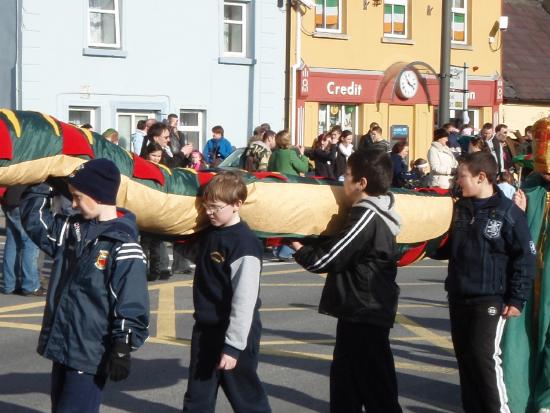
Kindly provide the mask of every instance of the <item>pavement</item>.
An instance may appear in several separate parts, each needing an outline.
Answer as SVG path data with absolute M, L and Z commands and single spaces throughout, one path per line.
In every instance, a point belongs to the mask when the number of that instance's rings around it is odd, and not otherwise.
M 325 276 L 308 273 L 293 262 L 285 263 L 274 262 L 266 256 L 261 280 L 262 316 L 263 328 L 259 369 L 274 412 L 329 412 L 329 371 L 334 343 L 336 320 L 316 312 Z M 397 368 L 400 402 L 404 412 L 424 413 L 439 412 L 461 412 L 457 369 L 449 333 L 448 309 L 443 288 L 446 266 L 444 262 L 426 260 L 399 270 L 398 277 L 401 293 L 396 324 L 390 336 Z M 142 348 L 133 354 L 131 375 L 126 381 L 108 384 L 104 392 L 102 413 L 132 412 L 167 413 L 180 412 L 187 381 L 189 357 L 189 343 L 192 326 L 192 276 L 178 276 L 166 280 L 149 283 L 151 309 L 150 338 Z M 49 384 L 50 361 L 39 356 L 35 350 L 45 301 L 41 298 L 0 295 L 0 413 L 30 413 L 50 411 Z M 216 411 L 221 413 L 233 411 L 220 390 Z M 3 221 L 0 216 L 0 252 L 4 244 Z M 44 266 L 46 275 L 51 262 L 47 259 Z

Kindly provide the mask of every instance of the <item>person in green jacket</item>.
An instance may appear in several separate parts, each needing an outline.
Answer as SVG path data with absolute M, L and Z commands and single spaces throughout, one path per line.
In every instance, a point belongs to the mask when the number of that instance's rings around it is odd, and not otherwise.
M 299 154 L 296 151 L 291 145 L 290 133 L 286 130 L 282 130 L 276 134 L 275 141 L 276 139 L 277 149 L 272 154 L 269 160 L 268 167 L 268 171 L 277 172 L 287 175 L 296 175 L 305 174 L 308 170 L 309 162 L 308 158 L 304 155 L 304 146 L 297 146 Z
M 536 246 L 537 258 L 537 266 L 534 289 L 521 316 L 506 324 L 502 341 L 502 366 L 509 400 L 508 404 L 512 413 L 550 413 L 550 259 L 550 191 L 550 154 L 548 150 L 550 142 L 550 118 L 538 120 L 533 127 L 533 159 L 535 172 L 525 179 L 521 189 L 514 196 L 514 202 L 527 213 L 527 219 L 531 234 Z

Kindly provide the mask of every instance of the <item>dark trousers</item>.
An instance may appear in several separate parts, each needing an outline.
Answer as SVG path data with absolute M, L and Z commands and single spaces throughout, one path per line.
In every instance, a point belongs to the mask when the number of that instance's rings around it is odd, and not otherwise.
M 365 323 L 351 323 L 338 320 L 334 353 L 330 373 L 330 413 L 359 413 L 363 411 L 363 406 L 368 413 L 401 413 L 402 410 L 398 402 L 397 382 L 394 361 L 389 342 L 389 329 Z
M 240 413 L 262 413 L 271 412 L 266 393 L 257 374 L 258 356 L 261 331 L 261 324 L 259 319 L 255 319 L 252 324 L 246 349 L 241 352 L 234 370 L 218 370 L 217 367 L 221 357 L 224 342 L 226 327 L 206 326 L 197 324 L 193 327 L 191 347 L 191 357 L 189 369 L 188 387 L 184 397 L 184 403 L 183 412 L 211 413 L 215 411 L 218 388 L 221 386 L 235 412 Z
M 453 302 L 449 304 L 452 339 L 459 370 L 462 404 L 466 413 L 496 413 L 509 412 L 500 356 L 501 352 L 500 343 L 506 320 L 500 316 L 502 307 L 502 302 L 496 300 L 482 303 L 473 303 Z
M 169 266 L 169 260 L 167 248 L 162 239 L 152 234 L 141 233 L 140 243 L 145 254 L 148 260 L 149 274 L 157 277 L 162 273 L 160 272 L 167 270 Z
M 61 364 L 54 362 L 52 367 L 51 384 L 51 391 L 52 413 L 99 413 L 101 401 L 102 392 L 106 378 L 76 371 Z

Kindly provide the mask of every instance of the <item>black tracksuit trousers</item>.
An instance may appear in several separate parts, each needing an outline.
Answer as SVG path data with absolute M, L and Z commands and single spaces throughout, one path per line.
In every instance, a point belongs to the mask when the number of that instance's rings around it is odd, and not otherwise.
M 354 323 L 338 320 L 334 353 L 330 373 L 330 413 L 358 413 L 363 412 L 363 406 L 368 413 L 401 413 L 402 410 L 398 403 L 397 382 L 394 361 L 389 342 L 389 328 L 363 323 Z
M 185 394 L 183 412 L 214 413 L 218 389 L 220 384 L 234 411 L 238 413 L 270 413 L 271 411 L 265 391 L 257 373 L 259 347 L 261 332 L 261 321 L 255 317 L 253 321 L 248 339 L 247 347 L 241 352 L 235 368 L 231 370 L 218 370 L 217 367 L 219 363 L 224 345 L 226 326 L 215 326 L 195 324 L 192 331 L 191 356 L 187 390 Z
M 458 364 L 460 380 L 462 405 L 466 413 L 503 413 L 510 412 L 507 403 L 506 388 L 504 382 L 500 356 L 501 352 L 500 343 L 505 323 L 505 319 L 501 317 L 503 303 L 498 299 L 482 302 L 452 301 L 449 304 L 452 340 Z

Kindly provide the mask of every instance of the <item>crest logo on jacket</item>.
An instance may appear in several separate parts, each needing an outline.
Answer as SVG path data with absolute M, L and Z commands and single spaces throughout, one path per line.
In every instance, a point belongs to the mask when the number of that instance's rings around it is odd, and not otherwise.
M 104 270 L 106 266 L 109 254 L 110 253 L 106 250 L 100 250 L 98 255 L 96 259 L 95 266 L 100 270 Z
M 224 256 L 220 253 L 216 251 L 215 251 L 210 254 L 211 259 L 215 262 L 215 263 L 220 264 L 224 262 L 225 260 Z
M 484 233 L 485 233 L 486 237 L 491 239 L 495 239 L 500 237 L 501 230 L 503 223 L 504 222 L 496 220 L 490 219 L 489 219 L 486 225 Z

